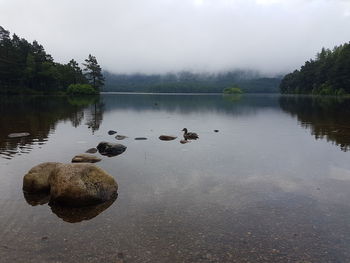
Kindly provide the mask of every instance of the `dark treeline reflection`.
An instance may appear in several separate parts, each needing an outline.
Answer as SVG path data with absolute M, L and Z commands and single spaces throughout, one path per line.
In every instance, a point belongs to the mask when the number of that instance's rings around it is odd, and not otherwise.
M 82 124 L 83 120 L 86 120 L 86 124 L 93 132 L 98 129 L 102 121 L 103 106 L 100 100 L 99 96 L 79 97 L 57 97 L 51 96 L 47 97 L 39 96 L 30 96 L 26 97 L 16 96 L 1 96 L 0 101 L 0 156 L 9 159 L 16 154 L 27 153 L 31 150 L 34 144 L 40 145 L 45 143 L 50 133 L 54 131 L 57 123 L 61 121 L 70 121 L 73 126 L 76 127 Z M 8 134 L 17 132 L 29 132 L 31 136 L 20 138 L 8 138 Z
M 350 148 L 350 99 L 341 97 L 312 97 L 290 96 L 282 96 L 280 99 L 280 105 L 283 110 L 297 117 L 302 127 L 311 129 L 312 135 L 314 135 L 316 139 L 325 139 L 334 143 L 340 147 L 342 151 L 348 151 Z
M 102 96 L 106 111 L 129 109 L 140 111 L 148 110 L 157 111 L 163 111 L 183 113 L 187 114 L 193 112 L 217 112 L 240 115 L 254 113 L 258 110 L 271 108 L 278 109 L 279 107 L 277 95 L 180 95 L 142 94 L 104 94 Z

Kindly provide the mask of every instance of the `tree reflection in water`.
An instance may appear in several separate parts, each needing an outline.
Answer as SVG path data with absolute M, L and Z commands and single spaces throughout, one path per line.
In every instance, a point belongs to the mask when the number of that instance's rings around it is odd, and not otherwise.
M 1 96 L 0 101 L 0 156 L 7 159 L 10 159 L 17 154 L 28 153 L 33 147 L 33 145 L 41 145 L 46 143 L 50 133 L 54 132 L 57 124 L 60 122 L 69 120 L 74 127 L 78 127 L 86 117 L 88 127 L 94 132 L 99 129 L 103 119 L 103 112 L 104 108 L 99 96 L 74 97 L 56 96 L 29 96 L 25 97 L 19 96 Z M 15 132 L 29 132 L 30 136 L 22 138 L 8 138 L 8 134 Z
M 309 96 L 282 96 L 280 99 L 280 106 L 284 111 L 289 113 L 293 116 L 296 116 L 302 127 L 309 129 L 311 129 L 311 134 L 315 136 L 316 140 L 323 139 L 330 141 L 340 147 L 342 151 L 346 151 L 350 150 L 350 99 L 343 97 L 331 97 Z

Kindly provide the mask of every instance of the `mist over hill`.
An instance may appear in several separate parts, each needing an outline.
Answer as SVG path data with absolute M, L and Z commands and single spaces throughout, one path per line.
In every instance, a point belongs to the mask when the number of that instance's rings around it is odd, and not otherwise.
M 143 74 L 139 73 L 135 74 L 117 74 L 106 71 L 104 72 L 105 80 L 105 84 L 104 91 L 109 92 L 160 92 L 169 93 L 173 92 L 178 93 L 178 92 L 189 93 L 193 92 L 198 93 L 222 93 L 223 89 L 227 88 L 233 85 L 237 85 L 246 93 L 276 93 L 280 91 L 278 89 L 282 76 L 268 77 L 262 75 L 255 71 L 236 70 L 232 71 L 219 73 L 195 73 L 184 71 L 176 73 L 158 74 Z

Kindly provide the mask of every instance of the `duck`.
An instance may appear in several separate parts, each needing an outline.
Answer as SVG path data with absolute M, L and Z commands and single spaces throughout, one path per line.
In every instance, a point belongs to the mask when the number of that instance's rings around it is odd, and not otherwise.
M 184 132 L 183 136 L 185 140 L 186 140 L 190 139 L 195 140 L 199 138 L 198 134 L 193 132 L 188 132 L 187 128 L 184 128 L 182 131 Z

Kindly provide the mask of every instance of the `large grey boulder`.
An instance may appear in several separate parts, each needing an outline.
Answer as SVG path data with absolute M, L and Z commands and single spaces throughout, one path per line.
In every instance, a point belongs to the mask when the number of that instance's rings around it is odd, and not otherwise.
M 49 177 L 52 172 L 60 163 L 54 162 L 47 162 L 38 165 L 34 167 L 24 176 L 23 181 L 23 191 L 30 193 L 46 192 L 50 191 L 49 178 Z
M 110 200 L 117 194 L 118 186 L 114 178 L 102 169 L 92 164 L 61 164 L 56 167 L 49 176 L 50 192 L 50 202 L 70 206 L 77 207 L 96 204 Z
M 125 151 L 127 147 L 121 144 L 105 142 L 100 142 L 96 148 L 97 148 L 100 154 L 105 155 L 110 157 L 112 156 L 116 156 L 121 154 Z

